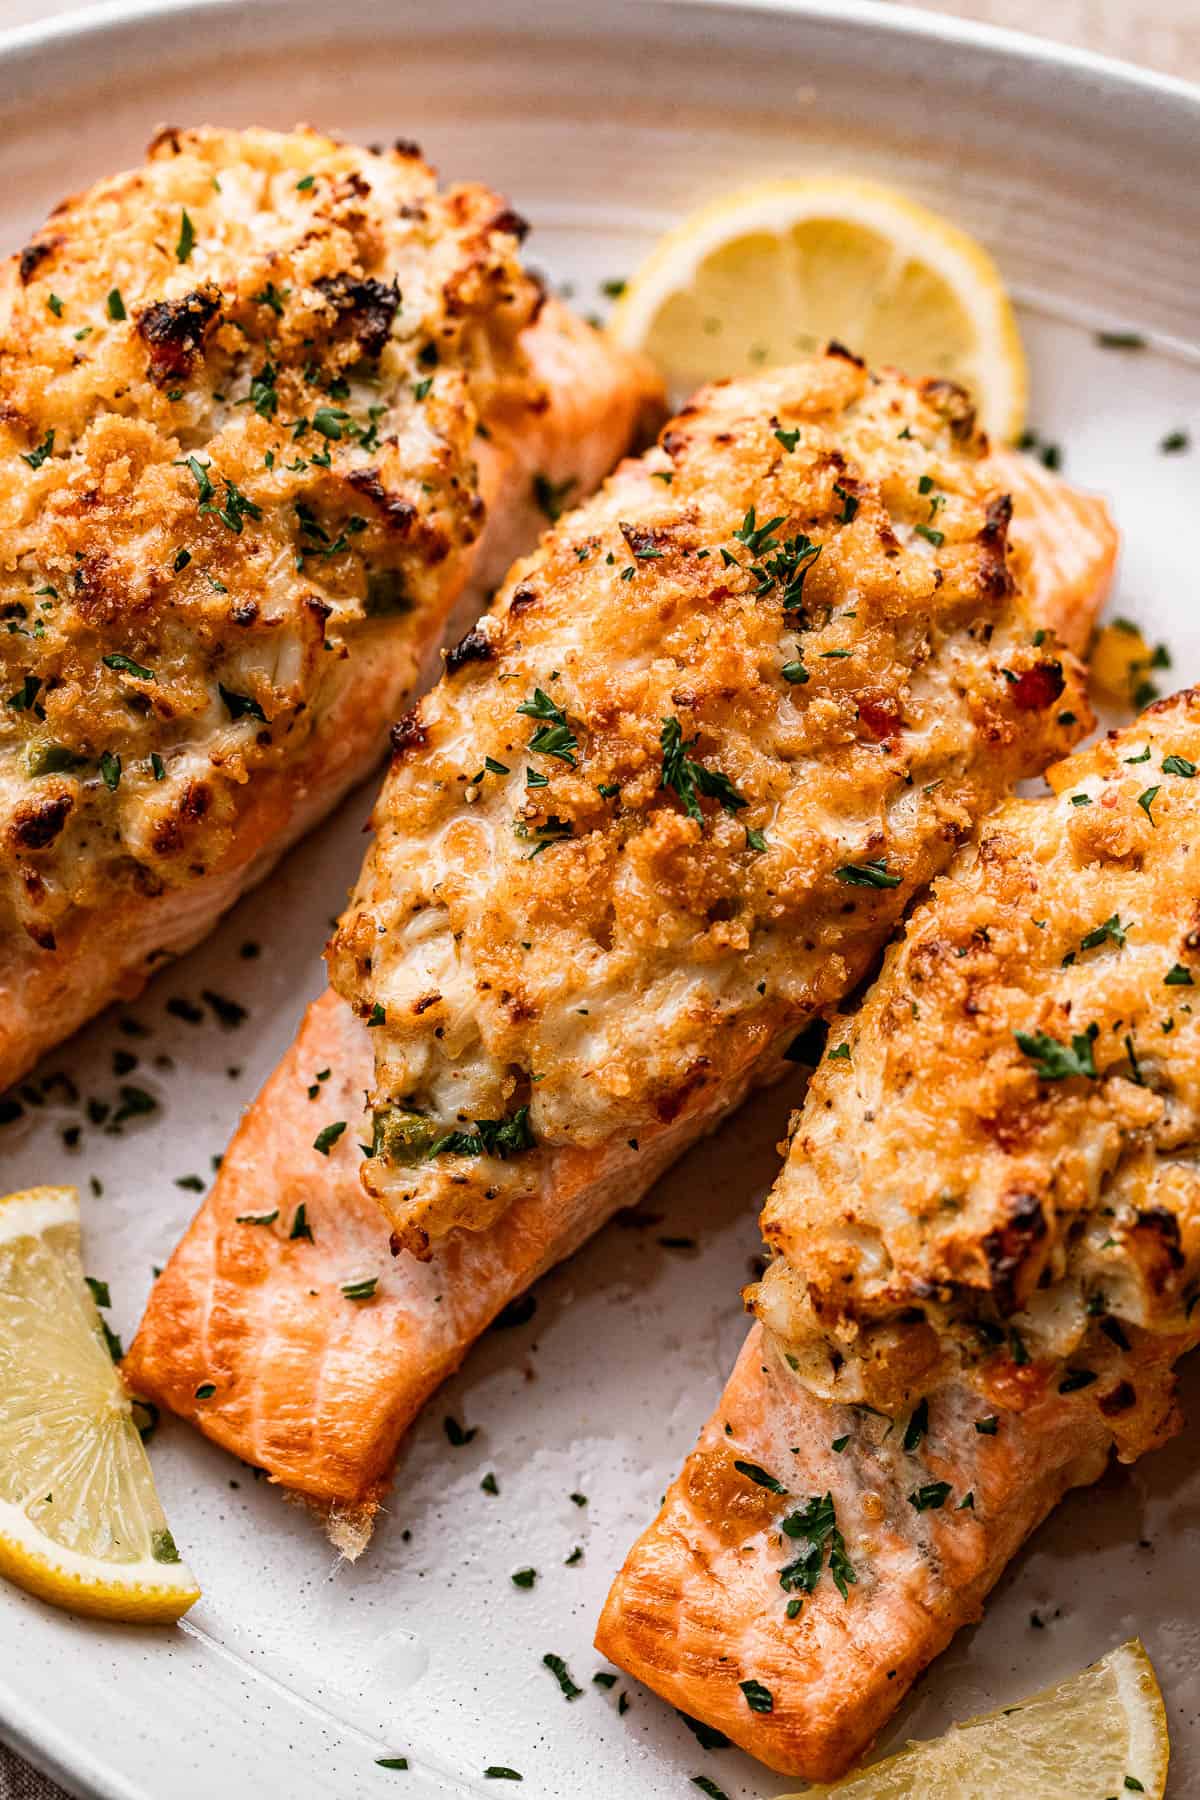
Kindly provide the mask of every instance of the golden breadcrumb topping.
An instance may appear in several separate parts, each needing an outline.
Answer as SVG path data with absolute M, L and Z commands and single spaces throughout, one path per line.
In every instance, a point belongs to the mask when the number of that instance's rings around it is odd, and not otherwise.
M 1159 1399 L 1138 1389 L 1138 1362 L 1164 1373 L 1200 1325 L 1200 1063 L 1200 690 L 1159 702 L 1129 726 L 1050 770 L 1053 797 L 1007 800 L 915 912 L 859 1012 L 835 1020 L 763 1223 L 777 1256 L 753 1298 L 762 1317 L 784 1342 L 801 1377 L 827 1395 L 891 1407 L 929 1382 L 979 1364 L 991 1380 L 1093 1386 L 1117 1433 L 1132 1441 Z
M 598 497 L 563 519 L 505 584 L 489 616 L 450 655 L 444 680 L 394 732 L 395 757 L 374 817 L 377 838 L 329 954 L 333 983 L 374 1028 L 376 1136 L 365 1177 L 414 1251 L 457 1223 L 478 1228 L 543 1175 L 555 1147 L 593 1151 L 618 1134 L 638 1148 L 730 1084 L 862 977 L 911 898 L 947 861 L 982 809 L 1076 740 L 1088 717 L 1078 664 L 1025 614 L 1006 552 L 1009 503 L 996 489 L 964 394 L 947 384 L 873 375 L 841 352 L 758 378 L 704 389 L 641 461 L 625 463 Z
M 65 202 L 0 277 L 0 810 L 0 886 L 6 918 L 48 949 L 68 912 L 105 903 L 117 885 L 152 895 L 209 873 L 229 854 L 259 773 L 295 764 L 362 634 L 409 635 L 412 613 L 441 602 L 450 563 L 476 538 L 482 521 L 473 450 L 481 424 L 538 401 L 515 339 L 539 307 L 539 290 L 516 261 L 521 224 L 485 187 L 437 188 L 435 175 L 410 148 L 371 154 L 313 132 L 163 132 L 144 166 Z

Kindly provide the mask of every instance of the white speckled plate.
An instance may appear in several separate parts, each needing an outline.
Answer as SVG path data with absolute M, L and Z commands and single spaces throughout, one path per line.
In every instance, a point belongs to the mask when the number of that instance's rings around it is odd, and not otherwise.
M 449 174 L 482 174 L 534 220 L 533 255 L 586 311 L 680 210 L 752 177 L 833 167 L 881 175 L 945 210 L 990 243 L 1019 297 L 1033 365 L 1032 425 L 1063 449 L 1066 471 L 1112 496 L 1126 540 L 1116 607 L 1171 644 L 1180 681 L 1200 676 L 1195 534 L 1200 453 L 1162 455 L 1160 440 L 1183 429 L 1200 445 L 1200 95 L 1179 85 L 1039 44 L 888 6 L 677 1 L 257 0 L 255 4 L 116 5 L 0 41 L 0 238 L 14 249 L 62 193 L 137 158 L 157 123 L 314 123 L 369 140 L 414 135 Z M 775 1090 L 684 1162 L 651 1200 L 661 1226 L 610 1231 L 540 1286 L 532 1321 L 486 1339 L 408 1441 L 387 1519 L 358 1567 L 341 1566 L 303 1514 L 184 1428 L 165 1422 L 153 1450 L 168 1512 L 206 1593 L 181 1629 L 149 1633 L 72 1621 L 6 1589 L 0 1596 L 0 1729 L 78 1793 L 132 1800 L 498 1795 L 485 1766 L 516 1767 L 536 1800 L 661 1800 L 704 1772 L 735 1800 L 783 1786 L 735 1752 L 705 1753 L 670 1711 L 637 1686 L 594 1687 L 591 1629 L 609 1579 L 710 1408 L 744 1329 L 738 1299 L 790 1097 Z M 162 1112 L 118 1137 L 86 1124 L 77 1150 L 63 1147 L 77 1110 L 48 1105 L 3 1131 L 3 1185 L 76 1179 L 84 1190 L 88 1267 L 112 1285 L 115 1323 L 129 1334 L 151 1279 L 196 1202 L 178 1178 L 204 1176 L 320 982 L 319 946 L 359 862 L 365 792 L 130 1010 L 151 1035 L 134 1040 L 111 1015 L 54 1058 L 90 1096 L 112 1094 L 114 1049 L 134 1049 Z M 925 1733 L 1059 1676 L 1136 1630 L 1149 1642 L 1167 1692 L 1177 1756 L 1174 1794 L 1200 1792 L 1200 1629 L 1193 1578 L 1200 1549 L 1200 1482 L 1188 1438 L 1068 1501 L 1007 1574 L 980 1628 L 962 1635 L 917 1690 L 894 1731 Z M 250 1013 L 240 1031 L 183 1023 L 165 1007 L 206 987 L 237 994 Z M 1136 354 L 1098 348 L 1095 326 L 1134 328 L 1154 341 Z M 567 1704 L 540 1657 L 561 1653 L 585 1695 Z M 467 1447 L 450 1448 L 440 1423 L 448 1412 L 479 1429 Z M 542 1572 L 532 1592 L 515 1589 L 509 1573 L 526 1562 Z M 408 1755 L 409 1773 L 379 1770 L 375 1757 Z M 663 1248 L 662 1237 L 695 1236 L 695 1250 Z

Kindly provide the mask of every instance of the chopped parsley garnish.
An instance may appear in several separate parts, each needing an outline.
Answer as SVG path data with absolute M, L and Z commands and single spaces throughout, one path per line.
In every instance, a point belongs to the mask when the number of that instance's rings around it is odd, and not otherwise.
M 788 453 L 794 452 L 800 435 L 799 428 L 787 430 L 777 426 L 772 433 Z
M 123 653 L 113 653 L 104 656 L 102 660 L 105 666 L 112 670 L 127 673 L 138 679 L 146 681 L 156 681 L 155 672 L 138 663 Z
M 764 834 L 761 830 L 747 827 L 746 832 L 746 844 L 748 848 L 760 853 L 767 852 L 768 844 Z
M 701 1774 L 690 1777 L 692 1784 L 709 1797 L 709 1800 L 728 1800 L 728 1797 L 715 1781 L 706 1775 Z
M 1171 986 L 1190 986 L 1194 985 L 1192 973 L 1186 966 L 1176 962 L 1167 973 L 1164 979 L 1164 985 Z
M 518 1781 L 523 1781 L 523 1775 L 510 1767 L 499 1765 L 489 1765 L 483 1772 L 485 1778 Z
M 528 1121 L 529 1107 L 527 1103 L 505 1119 L 476 1119 L 473 1133 L 457 1130 L 446 1134 L 434 1142 L 427 1154 L 431 1157 L 446 1153 L 471 1156 L 491 1155 L 501 1159 L 536 1147 L 536 1140 Z
M 831 1440 L 831 1449 L 836 1453 L 840 1454 L 844 1451 L 850 1440 L 849 1435 L 847 1434 Z
M 284 308 L 284 303 L 290 292 L 290 288 L 277 289 L 273 282 L 268 282 L 265 286 L 251 297 L 254 303 L 268 305 L 277 317 L 282 315 Z
M 730 1746 L 730 1739 L 721 1731 L 677 1709 L 677 1715 L 693 1734 L 703 1749 L 710 1751 L 720 1750 Z M 615 1684 L 616 1676 L 606 1678 L 605 1685 Z M 592 1680 L 599 1682 L 603 1678 L 597 1674 Z
M 301 1202 L 297 1207 L 289 1233 L 289 1240 L 295 1240 L 306 1239 L 310 1242 L 314 1241 L 312 1229 L 307 1220 L 306 1203 Z
M 313 414 L 312 425 L 326 440 L 339 441 L 347 434 L 350 415 L 345 409 L 322 406 Z
M 1084 1368 L 1068 1369 L 1057 1389 L 1060 1394 L 1067 1394 L 1088 1387 L 1099 1378 L 1094 1371 Z
M 183 209 L 181 215 L 180 231 L 175 253 L 177 261 L 181 264 L 186 264 L 190 259 L 195 243 L 195 236 L 194 227 L 187 210 Z
M 587 1505 L 587 1496 L 579 1492 L 572 1492 L 569 1496 L 570 1500 L 578 1507 L 583 1507 Z
M 817 1586 L 828 1549 L 829 1573 L 844 1601 L 848 1596 L 848 1587 L 856 1582 L 857 1575 L 848 1557 L 843 1536 L 837 1527 L 835 1504 L 829 1491 L 823 1496 L 812 1496 L 804 1508 L 791 1513 L 781 1524 L 782 1533 L 803 1545 L 797 1557 L 780 1571 L 779 1580 L 784 1591 L 811 1594 Z
M 1093 1042 L 1098 1029 L 1092 1026 L 1087 1033 L 1074 1034 L 1069 1047 L 1045 1033 L 1032 1034 L 1020 1032 L 1014 1034 L 1018 1047 L 1033 1063 L 1040 1080 L 1062 1080 L 1080 1076 L 1095 1080 L 1098 1076 L 1093 1054 Z
M 52 291 L 48 297 L 47 305 L 56 318 L 61 318 L 64 310 L 64 304 L 61 298 Z
M 524 1567 L 513 1572 L 511 1578 L 512 1584 L 524 1589 L 532 1588 L 537 1578 L 537 1571 L 532 1567 Z
M 698 795 L 716 799 L 726 812 L 735 813 L 748 803 L 737 792 L 728 776 L 719 771 L 711 770 L 686 754 L 698 743 L 698 738 L 684 740 L 678 718 L 663 719 L 660 740 L 663 757 L 662 772 L 659 785 L 661 789 L 672 789 L 680 799 L 688 816 L 703 826 L 703 814 L 699 805 Z
M 811 677 L 802 660 L 798 659 L 788 661 L 782 666 L 781 673 L 784 680 L 794 685 L 806 684 Z
M 756 1713 L 767 1714 L 773 1712 L 774 1704 L 773 1696 L 770 1690 L 754 1679 L 749 1679 L 738 1684 L 745 1697 L 750 1710 Z
M 1141 333 L 1124 330 L 1103 330 L 1095 333 L 1095 341 L 1098 347 L 1105 349 L 1128 351 L 1140 351 L 1146 348 L 1147 340 Z
M 919 523 L 914 526 L 914 532 L 935 547 L 940 547 L 944 544 L 945 536 L 943 532 L 923 523 Z
M 1197 773 L 1197 766 L 1189 760 L 1176 754 L 1170 754 L 1164 760 L 1162 766 L 1163 772 L 1185 778 L 1194 778 Z
M 256 1226 L 267 1226 L 273 1223 L 279 1216 L 279 1209 L 277 1208 L 267 1213 L 258 1215 L 250 1214 L 236 1216 L 235 1223 Z M 300 1235 L 293 1230 L 292 1235 Z
M 928 1400 L 923 1397 L 911 1414 L 904 1435 L 902 1446 L 905 1452 L 912 1452 L 916 1450 L 928 1432 L 929 1414 Z
M 750 1461 L 735 1459 L 733 1468 L 756 1484 L 777 1495 L 787 1495 L 787 1488 L 760 1466 Z
M 307 192 L 313 189 L 315 182 L 315 175 L 311 173 L 297 181 L 296 186 L 296 191 L 301 192 Z
M 978 1434 L 991 1436 L 996 1435 L 998 1428 L 998 1415 L 991 1415 L 975 1421 L 974 1429 Z
M 97 1307 L 107 1308 L 111 1306 L 110 1292 L 106 1282 L 92 1277 L 85 1276 L 85 1282 Z
M 105 786 L 111 791 L 115 791 L 120 784 L 122 773 L 122 763 L 121 758 L 118 754 L 105 750 L 101 755 L 99 762 L 100 774 Z
M 313 1148 L 323 1155 L 328 1156 L 332 1148 L 346 1131 L 347 1121 L 336 1121 L 324 1127 L 318 1134 L 313 1143 Z
M 263 723 L 268 723 L 266 716 L 259 702 L 251 696 L 236 693 L 218 682 L 219 694 L 232 720 L 236 721 L 246 716 L 256 719 Z
M 842 865 L 834 871 L 836 879 L 846 884 L 881 889 L 895 888 L 901 884 L 902 877 L 888 872 L 885 858 L 869 859 L 864 863 Z
M 563 1657 L 547 1652 L 542 1658 L 542 1662 L 555 1676 L 565 1699 L 571 1701 L 579 1697 L 584 1691 L 573 1682 Z
M 376 1028 L 386 1024 L 386 1010 L 382 1003 L 374 1002 L 371 1013 L 367 1019 L 366 1024 L 368 1028 Z
M 519 714 L 548 722 L 537 729 L 529 741 L 528 748 L 533 751 L 557 757 L 573 767 L 578 764 L 574 753 L 578 748 L 578 741 L 568 723 L 566 713 L 539 687 L 535 687 L 533 698 L 519 704 L 516 710 Z M 499 769 L 505 773 L 510 772 L 498 764 Z
M 1083 936 L 1080 941 L 1080 949 L 1084 951 L 1101 945 L 1109 939 L 1120 948 L 1125 946 L 1127 936 L 1126 928 L 1122 927 L 1118 914 L 1114 913 L 1104 922 Z
M 182 548 L 177 552 L 173 562 L 173 572 L 181 572 L 191 562 L 191 554 L 186 548 Z
M 212 1397 L 216 1392 L 216 1388 L 215 1383 L 207 1382 L 199 1385 L 194 1391 L 194 1398 L 204 1400 Z
M 500 1492 L 498 1482 L 494 1472 L 490 1471 L 484 1475 L 479 1484 L 482 1491 L 496 1497 Z
M 255 413 L 266 420 L 274 417 L 278 407 L 278 397 L 275 386 L 277 371 L 274 365 L 269 360 L 264 363 L 258 375 L 253 378 L 247 398 Z
M 849 1041 L 844 1041 L 828 1051 L 827 1060 L 851 1060 L 851 1053 Z
M 127 313 L 120 290 L 114 286 L 110 291 L 107 297 L 106 306 L 108 317 L 114 321 L 122 321 L 126 319 Z
M 32 470 L 38 470 L 53 452 L 55 437 L 54 429 L 49 429 L 36 449 L 29 453 L 22 453 L 22 458 Z
M 740 528 L 734 530 L 732 534 L 735 539 L 745 545 L 754 557 L 762 556 L 767 550 L 775 548 L 773 540 L 778 529 L 785 521 L 785 515 L 778 515 L 760 525 L 756 519 L 756 509 L 752 506 L 748 511 Z
M 394 1770 L 406 1770 L 410 1767 L 406 1756 L 395 1756 L 393 1757 L 380 1757 L 375 1759 L 376 1766 Z
M 453 1415 L 446 1415 L 443 1420 L 443 1427 L 449 1443 L 454 1447 L 463 1447 L 469 1445 L 477 1435 L 478 1427 L 465 1428 Z M 518 1585 L 527 1585 L 520 1582 Z
M 858 497 L 849 490 L 841 483 L 835 481 L 833 489 L 834 494 L 843 501 L 843 508 L 837 522 L 842 525 L 852 523 L 859 509 L 860 501 Z
M 374 1297 L 377 1288 L 378 1276 L 358 1280 L 341 1284 L 340 1290 L 344 1297 L 356 1301 L 362 1301 Z
M 936 1481 L 923 1484 L 907 1496 L 909 1503 L 918 1512 L 929 1510 L 940 1510 L 951 1493 L 951 1485 L 946 1482 Z
M 219 508 L 212 505 L 201 506 L 200 510 L 214 513 L 228 529 L 236 535 L 240 535 L 245 517 L 259 521 L 262 517 L 261 509 L 230 480 L 225 477 L 225 495 L 223 505 Z
M 575 478 L 571 477 L 557 484 L 552 481 L 544 474 L 539 472 L 534 476 L 533 491 L 536 504 L 551 523 L 556 522 L 564 511 L 567 497 L 576 485 Z
M 1137 804 L 1146 814 L 1152 826 L 1157 826 L 1151 809 L 1154 801 L 1160 790 L 1160 785 L 1155 785 L 1144 790 L 1137 800 Z

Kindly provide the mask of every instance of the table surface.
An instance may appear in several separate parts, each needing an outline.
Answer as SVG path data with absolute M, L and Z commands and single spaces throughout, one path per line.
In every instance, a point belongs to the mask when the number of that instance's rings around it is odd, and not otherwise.
M 914 0 L 926 10 L 1026 31 L 1131 61 L 1200 83 L 1200 7 L 1195 0 L 1144 0 L 1135 8 L 1126 0 Z M 66 1800 L 61 1791 L 0 1745 L 0 1800 Z M 0 0 L 0 28 L 48 18 L 68 10 L 54 0 Z M 89 9 L 100 0 L 77 0 L 77 10 Z

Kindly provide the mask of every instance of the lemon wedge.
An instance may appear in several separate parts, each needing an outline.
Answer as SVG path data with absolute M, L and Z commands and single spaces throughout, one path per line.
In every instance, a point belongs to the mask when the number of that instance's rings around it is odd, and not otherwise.
M 1142 1794 L 1149 1800 L 1163 1800 L 1170 1750 L 1165 1709 L 1154 1668 L 1140 1640 L 1124 1643 L 1084 1671 L 1013 1706 L 976 1717 L 936 1740 L 910 1744 L 905 1750 L 830 1786 L 814 1786 L 792 1800 L 994 1800 L 1002 1794 L 1027 1800 L 1127 1800 Z
M 0 1573 L 44 1600 L 78 1613 L 139 1622 L 173 1622 L 199 1597 L 199 1588 L 178 1554 L 163 1513 L 129 1399 L 106 1346 L 99 1314 L 81 1268 L 79 1198 L 73 1188 L 38 1187 L 0 1199 Z
M 689 216 L 662 240 L 622 292 L 608 327 L 620 344 L 646 352 L 660 367 L 677 402 L 704 381 L 789 362 L 835 338 L 875 366 L 892 366 L 914 377 L 931 375 L 956 380 L 973 394 L 984 429 L 1001 441 L 1014 440 L 1024 426 L 1027 368 L 1011 303 L 992 257 L 964 231 L 892 189 L 854 177 L 767 181 L 726 197 Z

